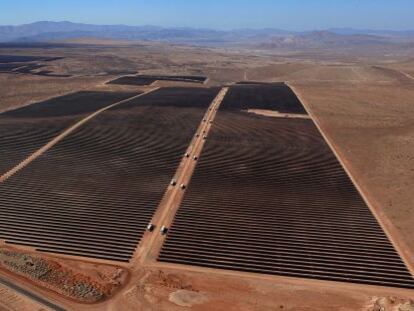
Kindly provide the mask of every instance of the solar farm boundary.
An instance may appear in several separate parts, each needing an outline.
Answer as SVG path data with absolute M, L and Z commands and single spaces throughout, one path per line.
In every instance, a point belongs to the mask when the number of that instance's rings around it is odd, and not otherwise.
M 164 239 L 159 230 L 162 226 L 169 227 L 180 205 L 186 190 L 180 188 L 181 183 L 188 186 L 196 166 L 198 160 L 194 160 L 194 156 L 200 157 L 206 140 L 203 136 L 208 137 L 209 132 L 220 105 L 228 91 L 229 87 L 223 87 L 212 102 L 203 118 L 197 130 L 198 137 L 195 135 L 186 152 L 191 156 L 185 158 L 184 156 L 174 176 L 176 182 L 175 186 L 169 186 L 151 222 L 156 225 L 156 229 L 151 233 L 147 232 L 144 236 L 140 244 L 137 248 L 131 262 L 137 263 L 137 259 L 143 264 L 150 262 L 155 262 L 161 249 Z
M 65 130 L 46 144 L 33 153 L 24 160 L 14 167 L 2 175 L 0 177 L 0 183 L 4 182 L 25 167 L 35 160 L 62 140 L 84 124 L 97 116 L 103 112 L 116 106 L 126 102 L 148 94 L 159 89 L 158 87 L 149 90 L 143 93 L 137 95 L 117 102 L 109 105 L 96 111 L 79 121 L 74 124 Z
M 405 242 L 401 235 L 389 219 L 384 214 L 381 210 L 380 205 L 374 198 L 372 195 L 369 195 L 367 189 L 363 188 L 360 184 L 356 182 L 355 174 L 352 170 L 351 167 L 333 142 L 329 136 L 327 136 L 322 128 L 321 123 L 318 117 L 316 117 L 309 107 L 309 105 L 306 100 L 302 97 L 300 92 L 293 86 L 286 81 L 286 85 L 289 86 L 298 98 L 313 121 L 313 122 L 346 173 L 349 177 L 366 204 L 383 230 L 388 239 L 392 244 L 400 257 L 405 264 L 412 276 L 414 277 L 414 263 L 411 258 L 411 255 Z
M 185 264 L 165 262 L 158 262 L 148 262 L 145 266 L 148 268 L 169 270 L 171 272 L 177 272 L 182 271 L 186 273 L 202 273 L 212 275 L 219 277 L 234 277 L 238 279 L 244 279 L 248 281 L 269 281 L 277 283 L 279 287 L 284 287 L 288 288 L 292 286 L 307 290 L 324 289 L 328 291 L 335 288 L 335 290 L 354 291 L 360 291 L 374 296 L 381 295 L 405 295 L 412 298 L 413 293 L 412 289 L 397 287 L 391 287 L 380 285 L 366 284 L 329 280 L 324 280 L 312 278 L 303 278 L 295 276 L 286 276 L 253 272 L 232 270 L 224 268 L 217 268 L 197 266 L 190 264 Z
M 68 92 L 65 92 L 42 98 L 41 100 L 29 101 L 17 107 L 10 107 L 2 109 L 0 109 L 0 115 L 7 112 L 17 110 L 29 106 L 54 99 L 56 99 L 63 96 L 67 96 L 86 90 L 81 89 L 80 90 L 76 90 Z
M 229 269 L 219 262 L 217 264 L 208 266 L 197 266 L 192 262 L 188 261 L 176 262 L 169 262 L 161 261 L 153 263 L 152 260 L 148 260 L 148 266 L 160 269 L 183 270 L 187 272 L 214 274 L 217 276 L 225 275 L 239 277 L 244 277 L 253 280 L 269 280 L 277 282 L 282 285 L 285 284 L 294 284 L 311 288 L 316 286 L 328 289 L 335 285 L 335 288 L 340 288 L 345 290 L 362 291 L 366 293 L 373 293 L 377 294 L 381 293 L 404 294 L 412 294 L 412 289 L 408 289 L 401 287 L 395 287 L 387 285 L 367 284 L 350 282 L 348 283 L 338 279 L 334 280 L 331 279 L 321 280 L 314 278 L 305 278 L 301 276 L 294 276 L 268 275 L 263 272 L 244 271 Z M 399 257 L 400 264 L 403 265 L 401 255 L 397 254 L 394 247 L 393 253 Z M 318 127 L 314 126 L 317 132 L 321 133 L 321 131 Z M 339 161 L 338 155 L 334 153 L 336 159 Z M 365 208 L 368 214 L 372 211 Z M 349 172 L 345 171 L 345 175 L 349 176 Z M 382 231 L 382 235 L 384 235 L 383 229 L 377 228 Z M 333 151 L 331 146 L 327 149 Z M 320 138 L 326 140 L 324 136 Z M 208 232 L 207 228 L 204 232 Z M 188 239 L 192 239 L 190 235 Z M 212 252 L 212 256 L 214 256 L 214 252 Z M 406 264 L 404 268 L 408 267 Z

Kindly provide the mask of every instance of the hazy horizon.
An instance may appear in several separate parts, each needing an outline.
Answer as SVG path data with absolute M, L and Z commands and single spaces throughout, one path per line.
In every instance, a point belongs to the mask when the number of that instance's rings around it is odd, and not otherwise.
M 383 0 L 375 1 L 365 1 L 351 0 L 341 3 L 333 3 L 327 0 L 291 1 L 259 0 L 254 2 L 243 0 L 238 1 L 232 0 L 223 1 L 213 0 L 206 3 L 202 3 L 186 0 L 177 1 L 157 0 L 149 2 L 128 0 L 83 0 L 63 1 L 45 0 L 40 3 L 27 0 L 0 3 L 0 25 L 16 25 L 27 24 L 39 21 L 68 21 L 76 23 L 103 25 L 114 25 L 118 24 L 136 26 L 151 25 L 165 27 L 179 27 L 202 28 L 221 30 L 227 30 L 245 28 L 257 29 L 268 28 L 282 29 L 292 31 L 302 31 L 319 30 L 333 28 L 342 28 L 403 31 L 414 29 L 414 20 L 410 14 L 414 9 L 414 3 L 406 0 L 387 1 Z
M 107 23 L 91 23 L 79 22 L 71 20 L 36 20 L 25 23 L 19 24 L 0 24 L 0 26 L 20 26 L 33 24 L 38 23 L 67 23 L 91 25 L 100 26 L 111 26 L 144 27 L 148 27 L 173 28 L 203 29 L 210 30 L 221 31 L 244 30 L 242 29 L 261 30 L 269 29 L 296 32 L 302 32 L 323 31 L 336 29 L 341 30 L 369 31 L 377 31 L 379 32 L 384 31 L 397 32 L 414 31 L 414 26 L 413 28 L 401 29 L 398 30 L 386 28 L 368 28 L 346 27 L 339 27 L 319 28 L 299 30 L 292 30 L 284 28 L 278 27 L 251 27 L 225 28 L 204 27 L 190 26 L 163 26 L 155 24 L 137 24 L 115 23 L 111 24 Z

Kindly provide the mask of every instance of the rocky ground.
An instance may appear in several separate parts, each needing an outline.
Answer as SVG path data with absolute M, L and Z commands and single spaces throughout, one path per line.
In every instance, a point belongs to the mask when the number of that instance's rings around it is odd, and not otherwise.
M 124 269 L 115 267 L 102 267 L 99 272 L 99 277 L 92 276 L 90 272 L 85 272 L 80 269 L 74 269 L 64 265 L 56 260 L 42 256 L 3 247 L 0 250 L 0 267 L 23 277 L 44 288 L 46 288 L 76 301 L 86 303 L 92 303 L 104 300 L 112 295 L 122 284 L 126 278 L 126 272 Z

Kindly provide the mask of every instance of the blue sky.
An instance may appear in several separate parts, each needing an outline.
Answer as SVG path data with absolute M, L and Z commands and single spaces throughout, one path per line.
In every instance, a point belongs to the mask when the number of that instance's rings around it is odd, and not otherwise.
M 340 27 L 404 30 L 414 29 L 414 0 L 88 0 L 0 0 L 0 24 L 19 24 L 42 20 L 60 21 L 65 20 L 84 23 L 175 26 L 211 28 L 220 29 L 245 28 L 263 28 L 268 27 L 292 30 L 310 30 Z

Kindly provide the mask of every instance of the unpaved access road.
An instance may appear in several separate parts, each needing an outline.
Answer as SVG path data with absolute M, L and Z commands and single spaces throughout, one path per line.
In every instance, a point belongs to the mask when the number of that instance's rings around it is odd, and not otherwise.
M 170 185 L 152 221 L 156 226 L 155 231 L 150 234 L 145 235 L 140 246 L 138 246 L 139 251 L 136 254 L 135 259 L 139 257 L 142 263 L 151 263 L 155 262 L 164 240 L 165 236 L 161 235 L 159 230 L 162 226 L 169 227 L 173 220 L 174 216 L 180 205 L 185 193 L 185 189 L 181 189 L 181 185 L 188 186 L 196 166 L 197 162 L 210 131 L 213 122 L 219 107 L 229 88 L 223 87 L 220 91 L 209 107 L 192 141 L 186 152 L 189 156 L 183 158 L 174 177 L 176 185 Z
M 38 295 L 34 294 L 34 293 L 23 288 L 18 286 L 15 284 L 1 277 L 0 278 L 0 285 L 17 293 L 25 297 L 29 298 L 29 299 L 42 305 L 43 306 L 48 308 L 48 310 L 64 311 L 66 310 L 57 305 L 45 299 Z M 18 302 L 19 307 L 21 306 L 21 302 Z M 0 306 L 1 308 L 1 303 Z

